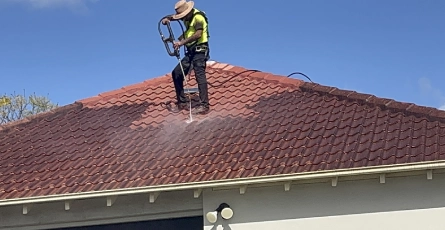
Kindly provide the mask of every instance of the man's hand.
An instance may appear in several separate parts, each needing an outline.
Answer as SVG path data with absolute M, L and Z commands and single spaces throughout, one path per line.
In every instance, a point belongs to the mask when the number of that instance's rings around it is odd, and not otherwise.
M 163 19 L 162 20 L 162 24 L 165 25 L 170 22 L 170 19 L 169 18 L 165 18 Z
M 178 41 L 174 42 L 173 46 L 175 50 L 179 49 L 183 44 L 183 42 L 181 41 Z

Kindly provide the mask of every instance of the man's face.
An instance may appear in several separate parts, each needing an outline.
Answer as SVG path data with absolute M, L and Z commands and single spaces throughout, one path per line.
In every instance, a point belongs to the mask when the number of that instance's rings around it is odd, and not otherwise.
M 185 21 L 189 21 L 192 17 L 192 13 L 193 15 L 192 11 L 186 15 L 182 20 Z

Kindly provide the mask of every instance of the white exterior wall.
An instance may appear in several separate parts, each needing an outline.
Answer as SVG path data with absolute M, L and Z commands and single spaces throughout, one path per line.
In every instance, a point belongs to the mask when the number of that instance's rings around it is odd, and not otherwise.
M 85 200 L 77 200 L 72 202 L 70 210 L 66 211 L 64 202 L 59 202 L 36 204 L 32 206 L 30 212 L 26 215 L 22 215 L 22 206 L 14 206 L 0 207 L 0 229 L 16 230 L 33 229 L 44 229 L 90 225 L 118 223 L 182 217 L 194 216 L 198 216 L 202 214 L 202 199 L 195 199 L 193 196 L 193 191 L 183 191 L 179 192 L 165 192 L 160 194 L 154 203 L 149 203 L 149 194 L 143 194 L 128 196 L 119 196 L 111 207 L 107 207 L 107 198 L 97 198 Z
M 279 185 L 268 187 L 247 187 L 246 193 L 241 195 L 239 189 L 213 190 L 205 189 L 199 198 L 193 198 L 193 191 L 167 192 L 161 193 L 154 204 L 148 202 L 149 194 L 143 194 L 128 196 L 119 196 L 111 207 L 107 207 L 105 198 L 74 201 L 68 211 L 64 210 L 64 202 L 59 202 L 35 204 L 27 215 L 22 215 L 22 206 L 0 207 L 0 229 L 16 230 L 29 229 L 46 229 L 87 225 L 104 224 L 205 215 L 208 211 L 212 211 L 222 202 L 228 203 L 234 211 L 233 218 L 225 221 L 220 219 L 214 226 L 205 220 L 203 230 L 245 230 L 249 229 L 262 230 L 278 229 L 333 230 L 350 230 L 393 229 L 414 230 L 445 229 L 445 174 L 434 174 L 432 180 L 427 180 L 426 174 L 415 176 L 392 178 L 386 178 L 386 184 L 380 184 L 378 179 L 353 181 L 345 181 L 339 180 L 336 187 L 332 187 L 330 182 L 307 184 L 296 184 L 292 186 L 290 191 L 284 191 L 284 185 Z
M 279 186 L 258 188 L 247 188 L 246 193 L 241 195 L 238 189 L 209 191 L 204 191 L 204 214 L 217 208 L 220 203 L 225 202 L 231 206 L 235 215 L 229 220 L 221 220 L 220 216 L 217 223 L 213 225 L 205 221 L 205 230 L 249 230 L 294 229 L 317 230 L 358 230 L 393 229 L 414 230 L 445 229 L 445 175 L 434 174 L 433 180 L 427 180 L 426 174 L 423 175 L 398 178 L 386 178 L 386 184 L 380 184 L 378 179 L 355 181 L 338 181 L 337 187 L 332 187 L 330 183 L 293 185 L 290 191 L 284 191 L 284 185 Z

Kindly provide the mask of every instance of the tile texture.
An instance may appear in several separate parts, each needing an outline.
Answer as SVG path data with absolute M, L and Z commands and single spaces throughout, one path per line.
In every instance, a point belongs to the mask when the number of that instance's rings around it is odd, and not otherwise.
M 0 200 L 25 197 L 171 184 L 318 171 L 445 160 L 445 112 L 434 109 L 320 85 L 262 72 L 245 72 L 239 75 L 245 69 L 221 63 L 209 63 L 208 74 L 211 110 L 207 116 L 195 116 L 193 123 L 186 123 L 189 113 L 171 114 L 165 109 L 165 105 L 174 98 L 171 76 L 167 75 L 79 101 L 46 113 L 0 127 Z M 193 75 L 188 86 L 197 87 Z

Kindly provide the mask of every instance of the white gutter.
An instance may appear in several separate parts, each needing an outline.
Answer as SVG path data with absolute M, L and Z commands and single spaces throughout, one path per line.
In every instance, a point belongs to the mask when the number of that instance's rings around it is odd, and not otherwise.
M 36 197 L 19 198 L 15 199 L 0 200 L 0 206 L 17 205 L 60 201 L 64 201 L 84 199 L 125 195 L 131 195 L 145 193 L 150 193 L 185 190 L 190 190 L 223 187 L 230 187 L 248 185 L 270 183 L 284 182 L 315 179 L 331 178 L 362 175 L 383 174 L 401 172 L 441 169 L 445 169 L 445 161 L 426 162 L 386 166 L 367 167 L 351 169 L 345 169 L 325 171 L 277 175 L 223 180 L 177 184 L 164 185 L 122 189 L 98 191 L 52 195 Z

